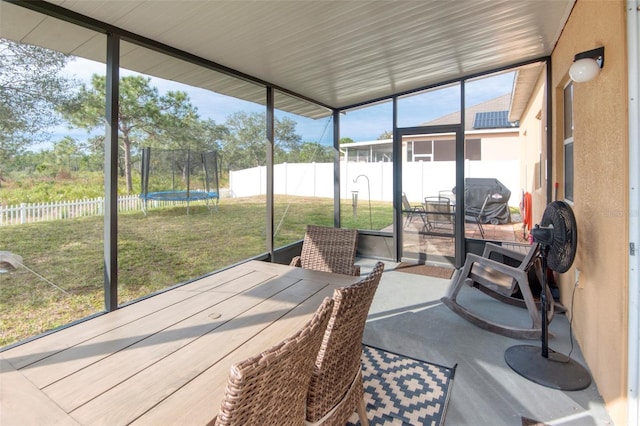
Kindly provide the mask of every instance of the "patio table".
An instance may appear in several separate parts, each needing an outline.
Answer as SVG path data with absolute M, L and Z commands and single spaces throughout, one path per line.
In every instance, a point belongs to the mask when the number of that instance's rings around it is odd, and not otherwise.
M 231 364 L 255 355 L 293 334 L 311 318 L 324 297 L 331 296 L 335 288 L 354 283 L 359 278 L 257 261 L 249 261 L 100 316 L 88 320 L 0 353 L 0 422 L 3 426 L 30 424 L 106 424 L 110 425 L 205 424 L 217 414 Z

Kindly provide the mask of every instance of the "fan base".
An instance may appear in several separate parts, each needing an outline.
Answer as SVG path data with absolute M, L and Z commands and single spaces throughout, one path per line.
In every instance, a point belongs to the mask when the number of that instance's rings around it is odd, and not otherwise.
M 505 353 L 505 360 L 512 369 L 522 376 L 538 384 L 555 389 L 571 391 L 586 389 L 591 383 L 591 378 L 589 373 L 582 365 L 568 357 L 550 350 L 547 358 L 542 356 L 540 347 L 529 345 L 516 345 L 507 349 Z

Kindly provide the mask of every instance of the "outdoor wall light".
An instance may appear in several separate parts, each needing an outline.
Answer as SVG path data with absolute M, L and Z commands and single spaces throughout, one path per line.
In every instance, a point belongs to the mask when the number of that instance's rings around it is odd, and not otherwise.
M 575 82 L 586 82 L 594 78 L 600 71 L 604 63 L 604 47 L 600 47 L 595 49 L 577 54 L 574 56 L 574 62 L 570 68 L 569 73 L 570 78 Z

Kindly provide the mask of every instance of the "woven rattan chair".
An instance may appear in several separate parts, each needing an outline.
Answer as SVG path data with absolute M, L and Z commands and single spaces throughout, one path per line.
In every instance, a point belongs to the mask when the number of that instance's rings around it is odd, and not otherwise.
M 225 392 L 225 396 L 217 416 L 210 424 L 221 425 L 303 425 L 305 418 L 305 404 L 310 378 L 315 360 L 334 306 L 334 300 L 326 297 L 310 322 L 294 335 L 260 354 L 232 366 Z
M 362 337 L 368 312 L 379 283 L 384 267 L 383 262 L 377 262 L 371 273 L 351 286 L 335 290 L 333 298 L 336 302 L 315 365 L 311 379 L 307 401 L 307 425 L 344 425 L 353 412 L 357 410 L 362 426 L 368 425 L 365 407 L 363 382 L 361 371 Z
M 297 266 L 303 268 L 356 276 L 360 276 L 360 267 L 354 264 L 356 256 L 358 233 L 356 229 L 350 229 L 326 227 L 312 225 L 308 225 L 306 231 L 300 256 L 294 257 L 290 263 L 290 266 Z

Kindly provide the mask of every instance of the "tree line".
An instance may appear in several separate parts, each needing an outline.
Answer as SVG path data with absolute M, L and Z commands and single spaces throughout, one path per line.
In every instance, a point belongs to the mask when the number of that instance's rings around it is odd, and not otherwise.
M 93 75 L 88 84 L 63 75 L 64 68 L 72 58 L 61 53 L 0 38 L 0 182 L 10 172 L 30 172 L 65 171 L 69 173 L 75 170 L 103 171 L 105 135 L 99 133 L 104 127 L 106 88 L 106 76 Z M 190 149 L 196 151 L 217 150 L 221 156 L 225 171 L 266 165 L 266 114 L 262 112 L 237 112 L 230 114 L 221 125 L 210 118 L 201 116 L 186 91 L 171 91 L 161 94 L 149 77 L 133 75 L 121 77 L 119 86 L 120 93 L 118 115 L 119 170 L 126 183 L 127 192 L 133 192 L 132 171 L 143 147 L 167 149 Z M 304 141 L 296 130 L 297 122 L 289 117 L 275 117 L 274 162 L 333 162 L 333 149 L 314 141 Z M 51 147 L 36 152 L 30 148 L 50 140 L 53 127 L 67 124 L 69 128 L 84 129 L 88 136 L 81 141 L 68 135 L 53 143 Z

